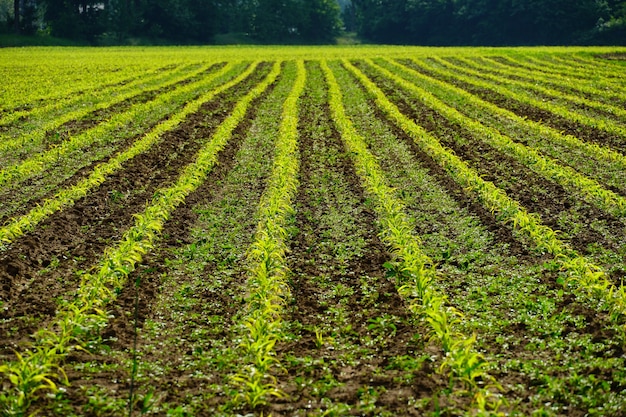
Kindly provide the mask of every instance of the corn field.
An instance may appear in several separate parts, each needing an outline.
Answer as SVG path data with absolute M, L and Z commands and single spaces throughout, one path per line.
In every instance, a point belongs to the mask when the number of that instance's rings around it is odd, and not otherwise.
M 0 412 L 2 416 L 626 416 L 626 396 L 626 144 L 626 48 L 438 48 L 350 47 L 21 48 L 0 50 L 0 262 Z

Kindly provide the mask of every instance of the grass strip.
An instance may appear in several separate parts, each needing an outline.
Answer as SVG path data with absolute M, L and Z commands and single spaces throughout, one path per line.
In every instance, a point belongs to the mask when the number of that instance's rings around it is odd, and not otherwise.
M 447 105 L 426 90 L 402 78 L 388 70 L 376 64 L 371 59 L 365 59 L 367 63 L 389 79 L 414 94 L 427 106 L 433 109 L 449 120 L 470 132 L 496 149 L 513 158 L 540 175 L 547 179 L 555 182 L 583 197 L 586 201 L 618 217 L 626 216 L 626 199 L 619 195 L 601 186 L 598 182 L 583 175 L 570 167 L 561 165 L 554 159 L 544 155 L 532 148 L 516 142 L 496 129 L 488 127 Z
M 377 215 L 382 226 L 382 239 L 393 251 L 397 264 L 393 267 L 398 278 L 399 294 L 408 302 L 410 310 L 418 316 L 425 317 L 433 332 L 433 338 L 439 341 L 446 356 L 439 371 L 448 370 L 450 376 L 456 378 L 472 391 L 474 396 L 472 405 L 479 410 L 496 409 L 500 406 L 500 400 L 489 391 L 498 386 L 486 372 L 487 363 L 481 354 L 475 351 L 475 334 L 469 337 L 452 329 L 462 315 L 458 310 L 446 305 L 447 297 L 437 291 L 434 286 L 437 276 L 433 261 L 422 251 L 420 239 L 413 234 L 411 223 L 406 213 L 406 207 L 396 195 L 396 191 L 387 185 L 387 181 L 378 163 L 346 114 L 341 91 L 333 72 L 329 67 L 326 61 L 322 61 L 322 66 L 329 88 L 329 103 L 333 118 L 367 192 L 375 198 Z M 492 382 L 487 387 L 479 388 L 479 380 Z
M 494 91 L 504 96 L 535 107 L 555 114 L 567 120 L 622 137 L 626 137 L 626 128 L 611 121 L 601 118 L 588 116 L 571 110 L 559 105 L 537 99 L 528 94 L 520 93 L 500 85 L 501 79 L 492 82 L 480 80 L 474 77 L 484 77 L 482 73 L 458 67 L 437 57 L 431 58 L 437 63 L 445 67 L 445 69 L 433 66 L 427 66 L 423 61 L 413 60 L 418 66 L 446 77 L 451 77 L 478 87 Z M 472 74 L 472 76 L 463 75 L 462 73 Z
M 33 156 L 21 162 L 6 167 L 0 171 L 0 187 L 22 181 L 35 175 L 40 174 L 53 165 L 62 162 L 63 158 L 85 149 L 94 144 L 107 143 L 115 139 L 115 132 L 129 125 L 160 114 L 168 103 L 172 102 L 181 104 L 194 99 L 210 86 L 215 77 L 210 76 L 196 82 L 188 84 L 165 94 L 160 95 L 150 102 L 137 104 L 127 111 L 115 115 L 106 122 L 79 134 L 46 151 Z
M 241 100 L 198 154 L 196 160 L 186 167 L 174 185 L 157 191 L 151 203 L 143 213 L 135 214 L 135 224 L 125 233 L 117 246 L 107 249 L 96 273 L 84 273 L 81 278 L 81 283 L 74 300 L 63 304 L 48 329 L 41 329 L 33 335 L 34 343 L 22 354 L 17 353 L 18 361 L 0 366 L 0 372 L 6 375 L 14 387 L 11 391 L 0 396 L 0 406 L 14 413 L 26 412 L 40 390 L 57 390 L 56 380 L 68 383 L 60 364 L 72 350 L 89 348 L 99 332 L 107 324 L 108 316 L 103 309 L 116 298 L 117 294 L 125 285 L 129 275 L 147 252 L 152 248 L 171 212 L 192 192 L 201 185 L 217 160 L 218 154 L 226 145 L 237 125 L 243 120 L 252 101 L 263 93 L 276 79 L 280 72 L 280 65 L 275 64 L 270 74 Z
M 232 378 L 241 387 L 238 397 L 252 408 L 266 404 L 269 396 L 281 397 L 285 395 L 277 387 L 276 378 L 270 373 L 273 367 L 278 366 L 274 352 L 275 343 L 279 340 L 282 324 L 281 315 L 285 302 L 290 293 L 286 279 L 287 269 L 285 255 L 287 251 L 287 229 L 289 218 L 294 215 L 293 203 L 299 183 L 297 178 L 299 170 L 298 139 L 298 102 L 305 86 L 306 72 L 303 60 L 297 60 L 296 65 L 296 78 L 292 89 L 283 105 L 274 162 L 268 185 L 261 198 L 259 209 L 259 221 L 254 242 L 249 249 L 248 262 L 251 270 L 247 285 L 249 294 L 246 300 L 246 310 L 242 320 L 249 333 L 243 337 L 242 345 L 246 355 L 246 366 Z
M 55 212 L 72 205 L 75 201 L 83 197 L 104 182 L 106 178 L 122 168 L 123 163 L 146 151 L 161 139 L 163 134 L 179 125 L 187 116 L 197 111 L 202 104 L 247 78 L 259 66 L 256 61 L 237 77 L 195 100 L 189 103 L 179 112 L 159 124 L 129 148 L 113 157 L 107 162 L 97 165 L 89 176 L 73 186 L 60 191 L 53 197 L 45 201 L 22 216 L 12 219 L 0 229 L 0 249 L 31 229 L 47 217 Z M 216 79 L 232 70 L 235 64 L 231 62 L 220 71 L 207 78 L 207 82 Z
M 79 119 L 95 111 L 107 108 L 143 93 L 153 91 L 170 86 L 185 80 L 190 79 L 207 70 L 212 65 L 208 64 L 190 72 L 186 69 L 164 74 L 159 74 L 151 79 L 144 78 L 123 86 L 123 90 L 113 89 L 95 93 L 88 97 L 79 97 L 68 102 L 54 103 L 48 106 L 36 107 L 27 116 L 37 121 L 38 124 L 44 123 L 31 132 L 21 133 L 19 137 L 13 138 L 4 137 L 0 142 L 0 154 L 19 148 L 35 145 L 43 141 L 47 133 L 70 121 Z M 67 107 L 80 105 L 81 102 L 86 102 L 80 107 L 62 114 L 52 114 L 56 110 L 62 110 Z M 12 117 L 16 120 L 24 116 L 17 112 L 11 114 L 11 117 L 1 121 L 0 126 L 11 122 Z M 101 95 L 105 95 L 105 99 L 99 99 Z
M 612 320 L 618 320 L 626 314 L 626 291 L 623 286 L 618 288 L 609 281 L 606 274 L 601 268 L 582 256 L 557 237 L 557 232 L 542 224 L 537 215 L 529 213 L 516 201 L 507 196 L 505 192 L 490 182 L 484 180 L 472 169 L 459 158 L 441 145 L 437 139 L 400 112 L 398 108 L 386 97 L 384 93 L 360 71 L 346 61 L 345 66 L 352 72 L 375 99 L 376 103 L 403 131 L 409 135 L 421 149 L 448 172 L 455 181 L 465 188 L 477 194 L 480 201 L 490 211 L 497 214 L 498 219 L 512 223 L 514 229 L 533 242 L 539 251 L 554 255 L 556 261 L 567 276 L 566 283 L 573 287 L 575 292 L 581 295 L 596 297 L 604 301 L 602 308 L 610 308 Z

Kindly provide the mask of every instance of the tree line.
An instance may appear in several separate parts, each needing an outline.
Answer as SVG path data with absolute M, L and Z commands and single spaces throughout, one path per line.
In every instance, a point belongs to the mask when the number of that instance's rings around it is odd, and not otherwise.
M 43 30 L 53 36 L 96 43 L 122 43 L 134 38 L 155 42 L 180 43 L 211 43 L 216 34 L 237 33 L 253 42 L 266 43 L 332 43 L 341 30 L 340 7 L 336 0 L 14 0 L 13 18 L 7 18 L 7 23 L 17 32 L 28 34 Z
M 554 45 L 587 44 L 626 44 L 626 1 L 622 0 L 352 0 L 350 7 L 344 14 L 344 20 L 365 39 L 379 43 L 434 45 Z
M 219 34 L 237 34 L 233 39 L 259 43 L 316 44 L 332 43 L 343 31 L 354 32 L 362 41 L 372 43 L 434 45 L 521 45 L 626 44 L 626 0 L 128 0 L 0 0 L 0 14 L 4 14 L 7 29 L 28 35 L 40 31 L 59 37 L 99 44 L 127 43 L 131 39 L 141 39 L 148 42 L 185 43 L 212 43 Z

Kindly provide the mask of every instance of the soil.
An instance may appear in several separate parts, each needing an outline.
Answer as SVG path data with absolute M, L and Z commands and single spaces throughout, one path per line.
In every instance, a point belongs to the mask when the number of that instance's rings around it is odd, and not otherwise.
M 3 310 L 0 319 L 0 331 L 5 341 L 0 352 L 4 357 L 13 355 L 12 349 L 28 339 L 29 335 L 55 313 L 57 297 L 66 296 L 67 292 L 76 287 L 78 280 L 75 271 L 91 269 L 106 247 L 114 243 L 134 221 L 132 214 L 142 212 L 156 189 L 165 186 L 176 178 L 178 173 L 193 157 L 202 144 L 226 116 L 240 97 L 269 70 L 269 66 L 265 66 L 239 85 L 213 99 L 174 130 L 166 134 L 160 143 L 127 163 L 123 170 L 113 175 L 96 190 L 67 209 L 52 215 L 33 231 L 14 242 L 0 257 L 0 285 Z M 45 268 L 49 269 L 48 273 L 40 273 Z
M 524 206 L 529 211 L 540 215 L 543 223 L 555 230 L 563 230 L 563 226 L 558 223 L 561 213 L 569 211 L 575 213 L 582 226 L 578 232 L 572 235 L 571 243 L 574 248 L 582 253 L 587 252 L 589 245 L 595 243 L 614 250 L 618 250 L 614 237 L 602 234 L 592 229 L 591 224 L 598 221 L 607 224 L 609 229 L 616 232 L 614 236 L 619 236 L 626 232 L 623 222 L 619 219 L 581 201 L 561 186 L 538 175 L 512 158 L 505 155 L 483 142 L 461 127 L 453 124 L 435 111 L 410 98 L 407 94 L 363 65 L 360 65 L 361 69 L 382 88 L 388 97 L 399 107 L 400 111 L 437 137 L 445 147 L 452 149 L 454 153 L 473 167 L 484 180 L 493 182 Z M 459 136 L 465 139 L 462 145 L 454 138 Z
M 348 404 L 353 411 L 349 415 L 371 415 L 358 407 L 368 386 L 383 393 L 374 404 L 395 415 L 419 415 L 418 411 L 406 405 L 410 399 L 417 400 L 431 397 L 447 388 L 445 378 L 437 374 L 428 361 L 421 369 L 414 371 L 412 382 L 401 382 L 397 379 L 403 372 L 387 368 L 395 358 L 405 355 L 413 357 L 424 348 L 414 341 L 417 329 L 411 325 L 405 303 L 399 296 L 393 282 L 386 277 L 383 264 L 392 257 L 378 237 L 375 213 L 367 208 L 364 191 L 351 161 L 343 148 L 341 137 L 333 125 L 329 107 L 324 103 L 316 103 L 310 94 L 311 84 L 307 85 L 303 98 L 299 124 L 301 157 L 300 176 L 301 185 L 296 200 L 297 213 L 294 226 L 299 232 L 291 244 L 288 264 L 291 271 L 292 303 L 287 321 L 301 324 L 303 328 L 299 339 L 290 343 L 281 343 L 277 348 L 279 355 L 318 359 L 330 365 L 332 375 L 341 385 L 332 389 L 321 397 L 309 386 L 300 386 L 294 382 L 297 377 L 309 377 L 317 380 L 324 377 L 322 370 L 310 371 L 304 366 L 287 366 L 287 376 L 280 374 L 281 389 L 289 395 L 288 399 L 275 401 L 265 409 L 274 416 L 289 416 L 306 409 L 326 409 L 324 402 Z M 320 203 L 312 193 L 319 182 L 321 157 L 312 150 L 315 146 L 338 152 L 342 157 L 323 166 L 324 176 L 331 170 L 338 177 L 348 193 L 359 202 L 354 208 L 350 208 L 366 242 L 363 253 L 344 264 L 323 249 L 328 246 L 325 230 L 320 227 L 320 218 L 333 206 L 341 203 L 333 201 L 332 193 L 327 193 Z M 367 350 L 366 341 L 371 335 L 369 321 L 385 315 L 393 316 L 398 322 L 396 334 L 392 335 L 369 355 L 363 355 L 356 367 L 343 361 L 344 351 L 340 348 L 335 349 L 316 345 L 316 336 L 312 329 L 324 327 L 324 323 L 335 303 L 349 311 L 349 324 L 354 331 L 346 339 L 361 351 Z M 329 301 L 324 287 L 340 285 L 350 288 L 351 295 L 340 300 Z M 374 305 L 368 302 L 361 288 L 360 277 L 366 276 L 380 296 Z M 308 63 L 309 70 L 320 70 L 315 63 Z M 325 277 L 323 289 L 317 281 L 316 277 Z M 346 236 L 335 236 L 336 242 L 341 241 Z M 318 131 L 328 132 L 320 139 Z M 436 352 L 436 346 L 427 346 Z
M 394 416 L 457 415 L 455 409 L 467 409 L 469 397 L 448 395 L 448 378 L 436 372 L 442 351 L 429 341 L 426 326 L 411 315 L 383 265 L 394 257 L 378 237 L 379 228 L 374 211 L 333 122 L 326 98 L 317 99 L 312 88 L 325 88 L 311 75 L 321 71 L 317 63 L 307 62 L 308 83 L 300 103 L 299 126 L 301 162 L 288 260 L 292 299 L 282 319 L 294 325 L 295 339 L 281 341 L 274 348 L 285 370 L 275 375 L 288 398 L 276 399 L 254 411 L 280 416 L 304 415 L 315 410 L 332 412 L 330 405 L 345 404 L 349 409 L 343 415 L 375 416 L 381 409 Z M 170 185 L 243 95 L 269 71 L 269 64 L 264 64 L 247 80 L 203 106 L 147 152 L 128 161 L 123 169 L 74 205 L 55 214 L 0 253 L 0 361 L 14 360 L 13 349 L 22 350 L 33 331 L 45 325 L 55 314 L 58 299 L 70 297 L 79 280 L 76 271 L 93 269 L 106 247 L 114 245 L 134 221 L 132 214 L 142 212 L 157 188 Z M 151 318 L 163 286 L 162 277 L 168 271 L 167 254 L 193 242 L 192 230 L 198 219 L 197 206 L 219 203 L 225 179 L 237 164 L 236 156 L 259 110 L 259 103 L 270 94 L 276 83 L 253 103 L 203 185 L 171 214 L 155 250 L 146 255 L 110 307 L 111 319 L 102 333 L 103 346 L 117 352 L 132 352 L 138 331 Z M 452 125 L 435 112 L 416 103 L 386 81 L 373 77 L 404 113 L 429 130 L 489 180 L 508 184 L 505 190 L 552 225 L 561 211 L 575 210 L 585 223 L 597 220 L 614 225 L 618 234 L 625 228 L 617 220 L 574 200 L 566 191 L 478 141 L 458 126 Z M 463 208 L 477 217 L 498 244 L 506 245 L 509 256 L 524 264 L 539 265 L 551 259 L 533 252 L 526 243 L 516 239 L 510 225 L 502 223 L 459 185 L 378 109 L 375 113 L 408 148 L 416 164 L 426 168 L 435 181 Z M 110 415 L 102 408 L 86 414 L 89 401 L 84 387 L 99 386 L 112 394 L 110 402 L 128 399 L 131 389 L 128 369 L 113 367 L 94 376 L 80 371 L 80 366 L 67 367 L 70 384 L 62 398 L 81 415 Z M 591 343 L 607 343 L 596 354 L 608 359 L 623 357 L 623 346 L 610 342 L 620 336 L 607 327 L 608 318 L 567 293 L 557 300 L 556 312 L 583 317 L 583 328 L 568 324 L 557 338 L 577 334 L 591 335 Z M 182 370 L 174 369 L 167 380 L 154 381 L 160 402 L 175 404 L 202 395 L 204 387 Z M 242 301 L 232 299 L 226 291 L 207 291 L 193 295 L 202 301 L 189 308 L 189 321 L 202 314 L 221 316 L 228 321 L 239 313 Z M 519 398 L 519 387 L 537 395 L 545 385 L 534 376 L 520 371 L 496 370 L 490 373 L 509 390 L 502 393 L 508 398 Z M 346 348 L 328 341 L 319 347 L 314 330 L 330 323 L 346 325 L 333 331 L 333 337 L 355 350 L 357 363 L 346 361 Z M 332 210 L 354 223 L 355 236 L 334 236 L 323 225 Z M 342 261 L 328 248 L 355 237 L 364 239 L 361 252 Z M 74 351 L 66 360 L 74 366 L 93 362 L 116 365 L 109 354 Z M 584 374 L 608 382 L 613 393 L 626 390 L 617 376 L 622 370 L 589 369 Z M 610 248 L 613 241 L 586 228 L 571 240 L 580 251 L 594 241 Z M 539 361 L 551 353 L 527 349 L 525 342 L 511 345 L 506 357 Z M 177 363 L 195 353 L 182 346 L 177 350 L 157 352 L 145 358 Z M 478 336 L 485 351 L 496 356 L 502 348 L 497 335 L 483 328 Z M 324 173 L 335 179 L 345 196 L 328 193 L 317 199 L 318 184 Z M 512 322 L 505 332 L 521 342 L 534 335 L 523 322 Z M 448 282 L 450 304 L 467 294 L 467 282 Z M 396 330 L 377 334 L 370 325 L 382 317 L 392 317 Z M 339 383 L 322 395 L 305 379 L 318 380 L 328 377 Z M 563 288 L 557 284 L 558 271 L 545 270 L 539 281 L 550 290 Z M 395 366 L 397 358 L 422 359 L 419 367 L 408 372 Z M 41 395 L 35 408 L 52 410 L 55 399 Z M 290 357 L 322 361 L 327 367 L 306 367 L 302 361 L 288 361 Z M 238 269 L 229 285 L 243 284 L 247 271 Z M 265 185 L 264 177 L 242 187 L 259 192 Z M 582 416 L 588 414 L 582 405 L 570 408 L 568 416 Z M 63 184 L 71 185 L 90 172 L 86 167 Z M 329 296 L 329 288 L 346 288 L 346 296 Z M 325 158 L 313 150 L 317 147 L 340 157 Z M 207 375 L 207 383 L 222 383 L 222 375 Z M 334 317 L 336 310 L 347 311 L 345 324 Z M 373 392 L 375 411 L 368 410 L 365 403 Z M 208 406 L 224 404 L 225 398 L 211 398 Z M 374 302 L 365 291 L 364 277 L 369 290 L 378 295 Z M 534 405 L 513 404 L 524 411 L 533 411 Z M 452 139 L 455 135 L 467 140 L 468 145 L 460 145 Z M 407 405 L 421 402 L 422 409 Z M 556 368 L 550 376 L 561 378 Z M 227 329 L 218 337 L 229 337 Z M 197 417 L 215 414 L 198 412 Z M 246 233 L 254 235 L 252 226 Z
M 401 61 L 406 65 L 419 72 L 430 77 L 442 80 L 465 90 L 475 95 L 484 100 L 511 111 L 521 117 L 525 117 L 536 122 L 542 123 L 565 133 L 596 144 L 609 147 L 622 153 L 626 152 L 626 143 L 623 139 L 611 134 L 579 123 L 573 122 L 555 114 L 518 101 L 504 96 L 492 90 L 486 89 L 452 78 L 444 77 L 417 66 L 408 61 Z

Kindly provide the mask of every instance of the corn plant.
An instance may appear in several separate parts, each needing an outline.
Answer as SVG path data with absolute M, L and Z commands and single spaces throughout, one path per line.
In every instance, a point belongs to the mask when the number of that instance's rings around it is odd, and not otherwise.
M 114 290 L 124 286 L 129 275 L 134 271 L 137 264 L 152 247 L 171 211 L 185 200 L 186 196 L 200 186 L 217 160 L 217 155 L 226 145 L 234 130 L 244 117 L 247 109 L 252 101 L 266 90 L 279 74 L 280 68 L 276 63 L 270 74 L 240 101 L 230 116 L 218 127 L 211 140 L 199 151 L 195 161 L 186 167 L 175 184 L 156 193 L 152 202 L 143 213 L 135 215 L 135 224 L 123 236 L 118 246 L 108 248 L 96 274 L 84 273 L 81 278 L 81 285 L 72 304 L 65 305 L 55 318 L 51 327 L 58 330 L 53 332 L 43 329 L 35 333 L 33 346 L 18 358 L 18 362 L 3 366 L 0 370 L 14 383 L 12 392 L 5 396 L 5 401 L 10 404 L 19 403 L 21 412 L 25 412 L 37 393 L 44 388 L 54 391 L 57 387 L 52 384 L 42 384 L 37 382 L 51 380 L 57 374 L 52 371 L 60 368 L 60 364 L 74 346 L 84 346 L 89 344 L 89 335 L 97 332 L 106 322 L 107 318 L 104 309 L 116 296 Z M 22 379 L 16 379 L 15 375 L 25 375 Z
M 496 81 L 491 82 L 480 80 L 483 74 L 466 68 L 457 67 L 450 63 L 437 57 L 432 59 L 446 69 L 437 68 L 428 66 L 428 69 L 440 74 L 458 79 L 473 85 L 483 88 L 489 89 L 503 95 L 546 111 L 553 113 L 566 119 L 581 124 L 615 135 L 622 137 L 626 137 L 626 127 L 603 118 L 587 116 L 582 113 L 573 111 L 563 106 L 548 102 L 543 101 L 528 94 L 520 93 L 508 88 L 499 85 Z
M 533 241 L 539 251 L 552 254 L 568 277 L 567 282 L 584 294 L 599 296 L 609 303 L 612 316 L 621 318 L 625 314 L 623 292 L 616 291 L 615 286 L 609 282 L 605 272 L 599 267 L 572 249 L 558 238 L 555 231 L 541 223 L 537 216 L 528 212 L 517 202 L 509 197 L 492 183 L 484 180 L 472 169 L 459 158 L 440 144 L 437 139 L 400 112 L 397 108 L 373 82 L 354 66 L 344 61 L 345 66 L 375 98 L 376 104 L 405 132 L 411 137 L 414 142 L 445 169 L 454 180 L 467 190 L 475 193 L 482 204 L 502 221 L 512 223 L 514 228 Z
M 296 77 L 293 88 L 284 103 L 276 146 L 276 153 L 273 168 L 268 186 L 261 199 L 259 210 L 259 221 L 254 241 L 249 251 L 250 276 L 248 280 L 249 294 L 246 299 L 246 312 L 243 320 L 248 332 L 243 338 L 241 345 L 245 353 L 247 365 L 232 378 L 240 390 L 236 400 L 242 401 L 253 409 L 267 403 L 269 397 L 283 397 L 284 393 L 278 389 L 276 378 L 269 373 L 272 369 L 280 366 L 273 352 L 275 344 L 280 339 L 281 323 L 281 314 L 285 301 L 290 294 L 286 280 L 287 268 L 285 258 L 288 219 L 293 215 L 292 201 L 295 196 L 298 185 L 297 175 L 299 167 L 299 161 L 297 145 L 298 101 L 304 89 L 306 78 L 306 73 L 303 61 L 296 61 Z
M 534 149 L 519 143 L 493 129 L 486 126 L 464 115 L 457 110 L 445 104 L 436 98 L 430 93 L 417 85 L 407 81 L 388 70 L 377 65 L 370 60 L 365 61 L 386 77 L 394 81 L 403 88 L 412 92 L 425 104 L 452 122 L 466 129 L 478 138 L 480 138 L 495 148 L 510 156 L 548 180 L 552 180 L 581 195 L 589 202 L 610 213 L 619 217 L 626 216 L 626 199 L 619 195 L 603 187 L 595 181 L 586 177 L 570 167 L 561 165 L 550 157 L 543 155 Z
M 163 134 L 173 129 L 181 123 L 186 117 L 199 109 L 201 105 L 247 78 L 254 70 L 258 66 L 258 62 L 256 62 L 235 78 L 221 85 L 188 104 L 179 112 L 159 124 L 137 141 L 131 147 L 115 156 L 107 162 L 97 165 L 89 176 L 75 185 L 60 191 L 53 197 L 45 201 L 23 216 L 13 219 L 0 229 L 0 244 L 8 244 L 32 228 L 53 213 L 71 205 L 77 200 L 85 196 L 105 181 L 108 177 L 122 168 L 123 163 L 146 151 L 160 141 Z M 235 64 L 230 63 L 207 81 L 215 79 L 230 72 Z
M 404 205 L 397 197 L 395 191 L 389 187 L 381 169 L 354 126 L 345 111 L 341 90 L 333 73 L 326 61 L 322 61 L 321 67 L 325 75 L 329 90 L 329 103 L 332 115 L 348 151 L 368 193 L 376 198 L 376 211 L 383 228 L 381 232 L 383 241 L 390 247 L 399 265 L 396 268 L 399 294 L 408 301 L 410 311 L 426 320 L 430 325 L 433 339 L 440 343 L 446 356 L 452 355 L 456 360 L 444 360 L 440 368 L 440 372 L 446 372 L 455 380 L 462 376 L 462 382 L 469 382 L 471 389 L 479 389 L 476 381 L 478 377 L 488 380 L 494 379 L 485 372 L 486 364 L 484 358 L 472 348 L 475 340 L 474 336 L 468 337 L 457 331 L 453 327 L 459 315 L 458 311 L 446 305 L 446 297 L 435 289 L 436 274 L 433 263 L 420 248 L 420 239 L 414 235 Z

